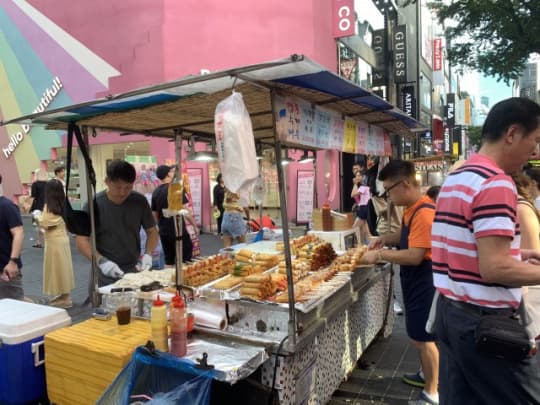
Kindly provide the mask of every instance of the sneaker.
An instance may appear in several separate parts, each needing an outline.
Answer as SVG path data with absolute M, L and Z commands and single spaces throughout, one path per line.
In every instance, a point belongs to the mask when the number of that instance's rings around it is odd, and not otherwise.
M 416 373 L 407 373 L 402 376 L 402 381 L 407 384 L 413 386 L 421 388 L 424 388 L 425 384 L 425 381 L 423 377 L 419 372 Z
M 439 402 L 427 396 L 425 392 L 423 391 L 422 391 L 417 399 L 415 400 L 408 401 L 408 405 L 439 405 Z
M 395 314 L 397 315 L 401 315 L 403 314 L 403 310 L 401 306 L 398 302 L 394 300 L 393 309 Z

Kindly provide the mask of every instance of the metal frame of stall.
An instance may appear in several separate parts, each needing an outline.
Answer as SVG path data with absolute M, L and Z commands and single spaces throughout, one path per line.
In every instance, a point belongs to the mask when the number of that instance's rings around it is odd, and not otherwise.
M 177 163 L 181 165 L 182 140 L 189 136 L 196 135 L 199 139 L 210 138 L 214 135 L 211 131 L 202 131 L 192 128 L 196 125 L 207 125 L 213 122 L 213 118 L 185 125 L 174 125 L 138 130 L 128 125 L 118 124 L 116 119 L 109 120 L 109 114 L 119 115 L 137 110 L 176 102 L 178 98 L 160 95 L 160 92 L 179 87 L 188 87 L 201 88 L 206 82 L 210 88 L 207 96 L 212 96 L 227 89 L 222 86 L 212 91 L 212 80 L 221 79 L 233 80 L 233 85 L 228 89 L 235 89 L 237 81 L 267 90 L 270 96 L 271 110 L 258 113 L 271 114 L 271 127 L 262 129 L 271 131 L 276 156 L 281 156 L 282 146 L 314 151 L 322 148 L 281 141 L 276 130 L 276 115 L 274 99 L 277 91 L 289 94 L 287 85 L 296 86 L 307 93 L 311 90 L 315 98 L 325 96 L 319 103 L 315 101 L 313 105 L 339 106 L 343 103 L 355 103 L 359 110 L 355 115 L 370 124 L 379 126 L 389 131 L 404 135 L 410 135 L 421 127 L 419 123 L 374 94 L 355 85 L 317 65 L 301 55 L 292 55 L 286 59 L 217 72 L 202 76 L 191 76 L 175 81 L 91 101 L 20 117 L 0 123 L 2 125 L 17 123 L 46 125 L 47 129 L 64 129 L 69 121 L 81 126 L 84 132 L 102 130 L 162 137 L 173 138 L 176 146 Z M 288 282 L 288 307 L 289 317 L 286 350 L 294 351 L 297 343 L 298 329 L 296 318 L 291 253 L 289 237 L 287 205 L 285 189 L 284 172 L 281 162 L 276 161 L 287 278 Z M 313 89 L 302 87 L 303 79 L 312 80 L 317 73 L 308 73 L 313 66 L 330 75 L 330 82 L 327 87 Z M 97 300 L 97 281 L 98 269 L 95 256 L 96 250 L 94 222 L 92 220 L 92 259 L 94 283 L 93 303 Z M 309 68 L 307 73 L 291 84 L 287 81 L 295 71 L 295 63 L 305 62 Z M 177 237 L 177 285 L 182 285 L 182 250 L 181 241 Z M 263 70 L 271 76 L 276 76 L 274 68 L 289 67 L 290 75 L 284 74 L 282 79 L 265 78 Z M 343 87 L 343 94 L 334 94 L 329 86 Z M 138 97 L 142 97 L 141 101 L 129 107 L 129 101 Z M 87 180 L 88 201 L 92 199 L 92 189 Z M 344 116 L 348 116 L 346 107 L 336 110 Z M 93 205 L 89 204 L 91 218 L 94 218 Z M 269 136 L 254 139 L 268 142 Z M 186 98 L 198 96 L 197 90 Z M 295 96 L 302 98 L 303 93 L 298 91 Z M 176 172 L 181 174 L 181 166 Z M 101 117 L 107 118 L 100 122 Z

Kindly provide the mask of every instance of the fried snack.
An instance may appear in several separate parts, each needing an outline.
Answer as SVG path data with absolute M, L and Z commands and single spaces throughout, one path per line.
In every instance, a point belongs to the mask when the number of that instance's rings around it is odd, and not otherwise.
M 247 283 L 259 283 L 269 281 L 271 280 L 271 276 L 268 274 L 254 274 L 249 276 L 248 276 L 243 280 Z
M 240 284 L 245 279 L 242 277 L 230 276 L 227 276 L 227 277 L 213 285 L 212 287 L 216 289 L 225 290 L 232 288 Z

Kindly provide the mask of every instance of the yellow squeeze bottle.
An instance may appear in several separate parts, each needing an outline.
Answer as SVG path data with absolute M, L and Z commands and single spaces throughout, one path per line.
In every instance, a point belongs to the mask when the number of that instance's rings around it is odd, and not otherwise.
M 168 200 L 168 209 L 175 211 L 181 210 L 183 207 L 183 202 L 182 195 L 183 189 L 181 184 L 177 183 L 170 183 L 168 189 L 167 202 Z
M 152 339 L 154 343 L 156 349 L 164 352 L 168 352 L 168 326 L 166 308 L 165 304 L 160 298 L 158 293 L 156 300 L 153 303 L 151 310 L 151 323 Z

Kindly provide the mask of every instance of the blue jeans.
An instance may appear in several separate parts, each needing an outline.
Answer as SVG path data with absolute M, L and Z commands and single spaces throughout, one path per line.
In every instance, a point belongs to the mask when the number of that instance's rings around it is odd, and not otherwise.
M 475 315 L 455 306 L 446 298 L 441 295 L 437 305 L 437 313 L 435 325 L 439 346 L 440 363 L 439 378 L 440 405 L 466 405 L 487 404 L 491 405 L 524 404 L 540 404 L 540 355 L 520 361 L 510 361 L 487 356 L 477 352 L 474 338 L 475 330 L 481 315 Z
M 243 215 L 238 212 L 229 212 L 225 211 L 223 215 L 223 220 L 222 224 L 221 229 L 223 235 L 232 237 L 233 239 L 241 237 L 245 235 L 247 231 L 246 225 L 243 219 Z

